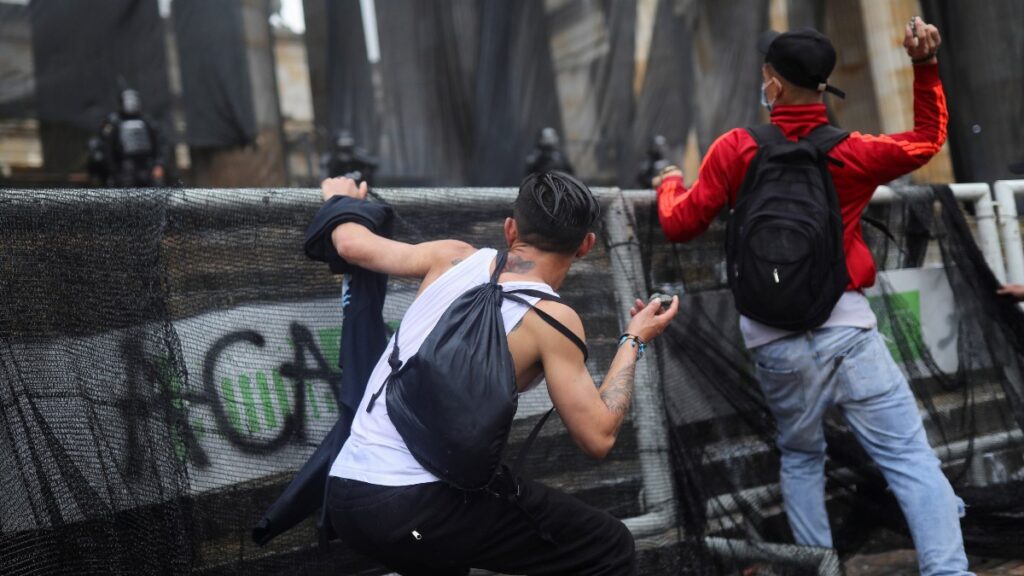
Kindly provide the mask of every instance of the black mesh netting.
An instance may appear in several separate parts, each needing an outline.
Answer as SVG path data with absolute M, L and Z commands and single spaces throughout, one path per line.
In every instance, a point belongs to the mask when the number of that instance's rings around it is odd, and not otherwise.
M 318 204 L 318 191 L 135 191 L 0 192 L 0 478 L 0 573 L 372 574 L 386 572 L 338 543 L 318 549 L 312 518 L 258 549 L 249 532 L 334 422 L 344 376 L 338 368 L 341 280 L 302 256 L 302 235 Z M 614 352 L 624 308 L 633 297 L 664 289 L 685 293 L 683 311 L 638 375 L 633 414 L 607 461 L 594 464 L 578 451 L 557 418 L 547 424 L 528 458 L 527 474 L 623 518 L 638 536 L 642 574 L 829 573 L 850 553 L 911 546 L 896 503 L 838 419 L 829 424 L 829 505 L 839 554 L 793 546 L 781 507 L 773 424 L 756 387 L 722 275 L 724 225 L 719 221 L 699 242 L 666 246 L 652 211 L 651 194 L 605 192 L 600 246 L 575 266 L 562 291 L 584 319 L 595 379 L 600 380 Z M 871 209 L 894 232 L 898 246 L 870 228 L 866 232 L 885 275 L 871 300 L 926 414 L 926 428 L 958 493 L 970 505 L 963 525 L 969 553 L 1013 556 L 1024 538 L 1024 461 L 1022 455 L 1024 319 L 1015 304 L 994 298 L 996 284 L 970 234 L 973 226 L 944 187 L 935 196 Z M 499 245 L 513 190 L 425 189 L 379 192 L 396 207 L 398 239 L 460 238 L 479 246 Z M 510 454 L 551 402 L 541 389 L 521 401 Z M 394 325 L 415 294 L 414 282 L 392 280 L 384 318 Z

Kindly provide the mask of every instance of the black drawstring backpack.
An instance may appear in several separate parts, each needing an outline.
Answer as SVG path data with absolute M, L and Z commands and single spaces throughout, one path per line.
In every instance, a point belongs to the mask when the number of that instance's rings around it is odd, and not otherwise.
M 571 330 L 521 297 L 530 296 L 561 303 L 560 298 L 541 291 L 526 289 L 504 291 L 497 280 L 506 263 L 508 253 L 501 251 L 489 281 L 469 290 L 457 298 L 443 314 L 418 351 L 403 364 L 399 359 L 399 328 L 389 360 L 392 372 L 367 404 L 369 413 L 385 387 L 388 415 L 415 458 L 423 467 L 450 485 L 463 490 L 487 489 L 499 471 L 518 402 L 515 370 L 509 349 L 501 311 L 502 300 L 506 298 L 530 306 L 544 320 L 576 344 L 587 358 L 587 347 Z M 534 429 L 519 453 L 519 463 L 549 414 L 550 410 Z

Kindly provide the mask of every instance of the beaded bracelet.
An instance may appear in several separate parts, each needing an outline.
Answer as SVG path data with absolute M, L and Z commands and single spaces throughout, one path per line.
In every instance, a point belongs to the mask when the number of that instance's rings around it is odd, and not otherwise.
M 624 333 L 619 337 L 618 346 L 621 347 L 626 341 L 632 341 L 632 346 L 637 349 L 637 353 L 636 360 L 638 361 L 643 358 L 646 348 L 646 343 L 637 336 L 628 333 Z

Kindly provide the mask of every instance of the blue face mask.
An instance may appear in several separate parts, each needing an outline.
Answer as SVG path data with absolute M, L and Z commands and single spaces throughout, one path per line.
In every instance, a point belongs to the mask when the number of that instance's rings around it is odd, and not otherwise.
M 766 83 L 762 83 L 760 90 L 760 102 L 763 107 L 770 113 L 773 107 L 773 103 L 768 101 L 766 93 Z

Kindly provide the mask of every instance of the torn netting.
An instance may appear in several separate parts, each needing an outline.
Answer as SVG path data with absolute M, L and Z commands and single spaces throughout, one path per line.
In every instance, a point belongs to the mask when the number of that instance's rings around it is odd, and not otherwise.
M 302 254 L 302 235 L 320 200 L 313 190 L 67 190 L 63 191 L 0 191 L 0 462 L 0 486 L 0 573 L 17 575 L 62 569 L 78 573 L 175 574 L 385 573 L 341 544 L 319 551 L 311 519 L 257 549 L 249 532 L 335 422 L 345 373 L 338 367 L 341 318 L 340 282 Z M 581 454 L 559 418 L 547 422 L 526 461 L 526 474 L 637 526 L 641 569 L 644 574 L 695 573 L 836 573 L 835 553 L 793 546 L 781 506 L 773 424 L 754 381 L 723 276 L 724 222 L 716 222 L 702 238 L 687 244 L 665 244 L 653 207 L 653 193 L 598 191 L 603 217 L 596 248 L 576 264 L 559 292 L 582 317 L 591 354 L 588 367 L 596 382 L 603 380 L 623 327 L 622 303 L 656 291 L 684 293 L 683 311 L 648 358 L 658 358 L 654 392 L 670 433 L 658 432 L 649 413 L 633 412 L 606 461 L 597 464 Z M 943 188 L 934 197 L 917 194 L 871 210 L 899 240 L 898 248 L 870 226 L 864 231 L 886 280 L 868 295 L 925 412 L 925 427 L 957 492 L 970 505 L 963 525 L 969 554 L 1017 555 L 1022 537 L 1022 316 L 1015 304 L 993 296 L 996 284 L 970 234 L 977 224 Z M 829 426 L 828 500 L 839 554 L 911 547 L 898 509 L 878 474 L 836 418 Z M 514 189 L 378 189 L 396 211 L 395 238 L 419 241 L 454 237 L 478 246 L 502 247 Z M 514 456 L 532 426 L 551 405 L 543 386 L 522 395 L 508 450 Z M 418 282 L 393 277 L 384 305 L 384 319 L 393 328 L 417 293 Z M 657 524 L 657 497 L 667 494 L 676 520 Z M 670 462 L 665 475 L 650 475 L 650 456 Z M 630 269 L 629 249 L 643 264 Z
M 879 289 L 869 295 L 895 359 L 903 367 L 923 411 L 927 433 L 955 490 L 968 505 L 963 527 L 968 553 L 1013 556 L 1024 538 L 1024 461 L 1022 455 L 1024 416 L 1024 379 L 1020 376 L 1024 351 L 1024 315 L 1016 303 L 995 294 L 998 284 L 971 234 L 971 227 L 948 187 L 937 187 L 925 197 L 871 210 L 882 215 L 902 245 L 894 248 L 880 231 L 864 228 L 880 269 Z M 688 294 L 677 320 L 659 341 L 665 406 L 670 420 L 673 458 L 681 522 L 686 540 L 698 550 L 705 569 L 730 571 L 764 563 L 773 543 L 792 543 L 778 488 L 778 454 L 774 444 L 775 426 L 754 377 L 753 365 L 739 335 L 738 318 L 721 272 L 723 222 L 716 222 L 703 240 L 687 245 L 664 245 L 657 234 L 647 243 L 651 289 L 682 289 Z M 839 414 L 833 414 L 826 423 L 828 503 L 836 548 L 843 555 L 889 547 L 912 547 L 900 510 L 880 474 L 846 428 Z M 950 310 L 929 309 L 895 284 L 908 258 L 924 262 L 923 275 L 945 270 L 940 279 L 951 291 Z M 798 571 L 816 565 L 821 552 L 806 547 L 778 564 Z M 921 314 L 949 314 L 946 326 L 923 331 Z M 936 358 L 931 351 L 935 335 L 945 338 L 954 358 Z M 650 232 L 651 222 L 639 225 L 641 239 Z M 650 206 L 637 206 L 639 223 Z

